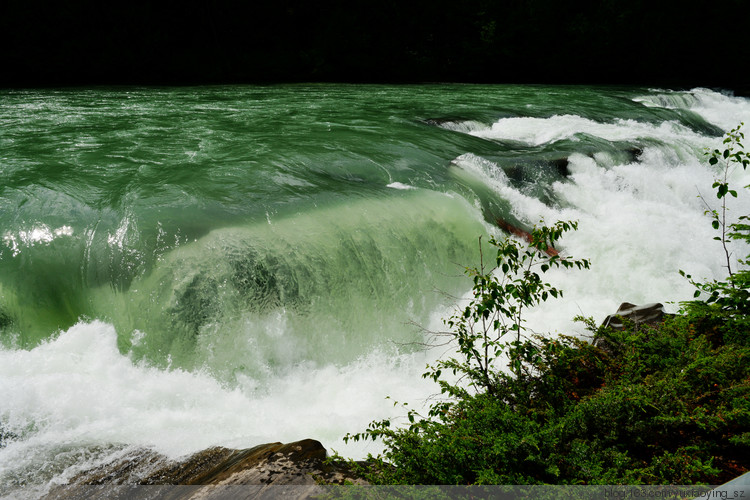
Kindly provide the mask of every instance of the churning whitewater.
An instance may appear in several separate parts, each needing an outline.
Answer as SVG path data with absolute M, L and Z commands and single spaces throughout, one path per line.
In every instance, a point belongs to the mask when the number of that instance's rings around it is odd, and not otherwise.
M 662 89 L 448 85 L 400 86 L 287 85 L 253 86 L 2 91 L 0 95 L 0 421 L 0 497 L 42 491 L 133 447 L 149 447 L 173 458 L 214 445 L 241 447 L 310 437 L 345 455 L 359 457 L 378 450 L 377 444 L 343 443 L 344 434 L 363 430 L 371 420 L 403 415 L 394 400 L 418 406 L 438 390 L 421 376 L 427 363 L 451 351 L 423 348 L 471 285 L 462 268 L 479 263 L 479 236 L 502 235 L 496 220 L 527 229 L 540 221 L 578 220 L 579 230 L 564 237 L 560 251 L 593 262 L 591 271 L 552 270 L 547 277 L 566 294 L 529 314 L 528 326 L 536 332 L 586 334 L 571 318 L 579 314 L 601 320 L 622 302 L 664 302 L 673 310 L 694 291 L 677 270 L 708 279 L 724 277 L 723 252 L 705 212 L 716 203 L 711 186 L 719 171 L 707 165 L 704 150 L 720 146 L 723 133 L 750 118 L 750 100 L 711 90 L 670 91 Z M 750 196 L 742 192 L 729 208 L 734 216 L 750 213 Z M 736 169 L 729 180 L 737 189 L 750 184 L 750 173 Z M 733 247 L 734 258 L 746 256 L 748 248 Z

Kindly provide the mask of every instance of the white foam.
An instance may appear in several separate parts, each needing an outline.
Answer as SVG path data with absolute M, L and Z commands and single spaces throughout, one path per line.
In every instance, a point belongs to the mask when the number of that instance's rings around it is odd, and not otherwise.
M 730 130 L 743 122 L 750 126 L 750 99 L 731 96 L 706 89 L 699 88 L 693 90 L 698 102 L 689 109 L 699 114 L 705 119 L 726 131 Z
M 561 244 L 566 253 L 593 261 L 589 271 L 554 270 L 546 277 L 564 290 L 565 300 L 552 301 L 529 316 L 529 325 L 537 331 L 583 332 L 571 322 L 575 315 L 593 316 L 599 322 L 608 314 L 613 313 L 621 302 L 644 303 L 657 302 L 670 303 L 667 308 L 676 311 L 678 301 L 691 300 L 694 288 L 677 272 L 681 269 L 701 279 L 722 279 L 726 277 L 723 251 L 720 244 L 713 239 L 717 234 L 704 212 L 706 208 L 698 195 L 718 207 L 712 187 L 713 171 L 698 162 L 675 165 L 655 162 L 620 165 L 611 169 L 603 169 L 588 157 L 572 156 L 569 165 L 573 182 L 560 182 L 555 185 L 555 194 L 572 207 L 550 215 L 549 210 L 526 212 L 524 217 L 529 221 L 541 215 L 547 220 L 574 219 L 579 221 L 579 229 L 565 236 Z M 750 213 L 750 195 L 736 200 L 729 200 L 733 213 Z M 750 177 L 744 171 L 736 171 L 733 183 L 737 186 L 750 184 Z M 734 257 L 743 257 L 748 254 L 748 247 L 740 242 L 732 242 Z
M 450 130 L 465 133 L 471 133 L 475 131 L 482 130 L 487 126 L 479 121 L 471 120 L 467 121 L 447 121 L 440 124 L 440 127 Z
M 636 163 L 618 164 L 604 155 L 585 156 L 576 153 L 569 157 L 570 179 L 555 184 L 552 189 L 559 206 L 551 207 L 515 188 L 496 164 L 471 154 L 463 154 L 453 162 L 472 173 L 512 206 L 516 217 L 530 225 L 539 221 L 578 220 L 580 229 L 563 237 L 562 247 L 567 254 L 592 260 L 592 269 L 587 271 L 553 270 L 545 277 L 564 291 L 565 300 L 551 301 L 528 316 L 529 325 L 534 331 L 585 332 L 571 321 L 575 315 L 593 316 L 598 321 L 616 310 L 620 303 L 675 302 L 691 299 L 694 289 L 677 271 L 682 269 L 698 278 L 722 279 L 726 276 L 722 246 L 713 239 L 716 235 L 706 214 L 706 201 L 716 208 L 720 206 L 711 187 L 718 170 L 709 166 L 701 153 L 704 148 L 720 146 L 721 139 L 703 136 L 675 122 L 667 122 L 657 125 L 626 120 L 602 123 L 571 115 L 547 118 L 504 118 L 484 130 L 471 133 L 490 138 L 519 141 L 534 145 L 552 142 L 583 133 L 610 141 L 629 141 L 641 139 L 647 144 Z M 722 115 L 725 123 L 739 123 L 748 102 L 706 91 L 695 102 L 719 103 L 718 107 L 734 102 L 738 107 L 712 111 Z M 750 193 L 744 192 L 738 200 L 728 199 L 731 214 L 750 214 Z M 735 168 L 729 182 L 737 189 L 750 183 L 750 173 Z M 733 242 L 731 246 L 734 258 L 747 256 L 749 249 L 741 242 Z M 677 303 L 667 306 L 676 311 Z
M 478 155 L 468 153 L 459 156 L 451 162 L 490 187 L 501 198 L 508 201 L 513 209 L 515 215 L 523 217 L 530 212 L 536 214 L 531 222 L 535 222 L 542 218 L 554 217 L 555 212 L 550 210 L 546 205 L 536 198 L 528 196 L 512 186 L 509 182 L 508 177 L 499 165 Z
M 13 256 L 17 256 L 20 252 L 23 246 L 29 247 L 40 244 L 48 244 L 57 238 L 62 237 L 68 237 L 73 235 L 73 231 L 72 227 L 66 225 L 53 229 L 45 224 L 37 224 L 26 230 L 21 230 L 14 234 L 7 230 L 3 236 L 3 241 L 10 250 Z
M 222 427 L 234 425 L 245 414 L 254 409 L 238 391 L 226 391 L 211 378 L 178 370 L 168 372 L 142 366 L 136 366 L 116 349 L 116 333 L 111 325 L 96 321 L 76 325 L 52 340 L 30 351 L 18 350 L 0 350 L 0 398 L 3 402 L 4 420 L 11 429 L 23 429 L 31 423 L 37 430 L 22 446 L 41 442 L 54 443 L 96 442 L 150 444 L 171 455 L 183 453 L 196 446 L 207 445 L 216 439 Z M 186 427 L 200 428 L 201 432 L 193 433 L 184 441 Z
M 565 301 L 553 301 L 530 316 L 530 324 L 536 329 L 547 329 L 570 332 L 573 327 L 571 320 L 576 313 L 594 317 L 598 321 L 616 310 L 619 303 L 675 302 L 692 298 L 694 288 L 677 273 L 680 268 L 698 277 L 709 279 L 725 277 L 722 246 L 712 239 L 716 234 L 704 212 L 705 208 L 698 196 L 699 190 L 710 203 L 715 199 L 711 187 L 713 176 L 711 170 L 697 162 L 677 165 L 653 163 L 636 163 L 603 169 L 588 157 L 571 157 L 572 182 L 555 184 L 555 193 L 567 203 L 575 207 L 559 213 L 559 217 L 579 220 L 579 231 L 565 235 L 562 244 L 565 252 L 592 260 L 592 269 L 587 271 L 554 271 L 547 277 L 565 291 Z M 750 206 L 746 198 L 735 202 L 733 209 L 738 213 L 748 213 Z M 736 256 L 745 256 L 748 250 L 738 243 L 734 245 Z M 677 309 L 677 304 L 667 306 L 673 311 Z
M 497 185 L 505 184 L 508 180 L 507 176 L 503 170 L 495 163 L 480 156 L 470 153 L 466 153 L 454 159 L 451 163 L 475 174 Z
M 416 189 L 416 187 L 398 182 L 393 182 L 389 184 L 386 186 L 393 189 L 404 190 L 412 190 Z
M 556 115 L 548 118 L 523 117 L 501 118 L 489 127 L 470 131 L 470 135 L 489 139 L 518 141 L 533 146 L 552 143 L 565 139 L 577 140 L 577 134 L 585 134 L 611 141 L 634 141 L 646 138 L 654 138 L 664 141 L 693 144 L 703 137 L 677 122 L 663 122 L 657 125 L 633 120 L 616 119 L 606 124 L 576 115 Z
M 235 389 L 223 387 L 207 374 L 173 370 L 167 371 L 133 363 L 116 349 L 116 332 L 111 325 L 95 321 L 78 324 L 51 340 L 29 351 L 0 349 L 0 419 L 6 430 L 24 437 L 0 449 L 0 479 L 22 475 L 24 470 L 36 471 L 39 463 L 48 462 L 63 449 L 84 449 L 90 446 L 119 444 L 154 449 L 171 457 L 175 457 L 216 445 L 243 448 L 274 441 L 288 442 L 305 438 L 320 439 L 328 449 L 359 457 L 381 450 L 380 444 L 343 443 L 344 433 L 364 430 L 372 419 L 404 416 L 385 395 L 398 400 L 415 402 L 435 391 L 434 385 L 420 378 L 428 358 L 424 353 L 401 355 L 377 352 L 344 366 L 299 364 L 273 380 L 260 382 L 244 377 Z M 76 470 L 86 465 L 78 463 Z
M 727 131 L 735 127 L 741 122 L 750 122 L 750 99 L 742 98 L 704 88 L 695 88 L 688 92 L 682 92 L 658 90 L 651 94 L 638 97 L 632 100 L 639 102 L 648 107 L 659 107 L 669 109 L 685 109 L 695 112 L 711 123 Z

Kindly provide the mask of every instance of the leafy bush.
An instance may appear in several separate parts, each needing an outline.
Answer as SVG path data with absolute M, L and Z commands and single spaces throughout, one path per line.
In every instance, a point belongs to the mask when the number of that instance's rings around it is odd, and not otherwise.
M 543 281 L 540 275 L 552 268 L 561 267 L 589 268 L 590 264 L 586 259 L 576 260 L 560 256 L 553 248 L 564 232 L 578 228 L 576 222 L 561 222 L 549 227 L 538 227 L 531 232 L 526 246 L 514 239 L 508 238 L 499 241 L 491 237 L 490 244 L 498 250 L 494 267 L 489 270 L 485 268 L 480 242 L 480 268 L 467 267 L 464 272 L 473 279 L 473 296 L 468 305 L 445 321 L 450 330 L 448 335 L 456 342 L 461 359 L 452 358 L 440 361 L 424 375 L 440 384 L 442 392 L 451 396 L 465 396 L 467 392 L 464 386 L 448 383 L 440 378 L 444 370 L 449 370 L 468 379 L 470 388 L 494 394 L 498 379 L 498 367 L 493 366 L 508 348 L 519 344 L 524 330 L 524 316 L 527 310 L 550 298 L 562 296 L 562 291 Z
M 717 197 L 721 202 L 721 207 L 717 209 L 708 208 L 706 213 L 711 215 L 712 226 L 721 234 L 714 238 L 722 243 L 728 276 L 724 281 L 715 280 L 704 282 L 693 281 L 692 276 L 680 271 L 696 287 L 695 298 L 705 297 L 705 299 L 683 303 L 683 310 L 702 326 L 704 330 L 712 332 L 714 341 L 720 343 L 727 340 L 747 344 L 750 323 L 750 256 L 733 263 L 728 245 L 731 240 L 738 240 L 750 243 L 750 218 L 746 215 L 740 216 L 733 222 L 728 221 L 727 195 L 736 198 L 739 194 L 729 186 L 728 178 L 732 170 L 741 167 L 746 170 L 750 163 L 750 154 L 743 149 L 744 133 L 740 130 L 744 124 L 740 125 L 727 133 L 723 141 L 724 148 L 707 151 L 709 164 L 720 167 L 720 174 L 713 184 Z M 745 268 L 736 269 L 738 263 Z
M 392 428 L 385 422 L 376 422 L 361 436 L 382 439 L 387 448 L 383 456 L 370 458 L 369 480 L 379 483 L 430 484 L 718 484 L 750 469 L 750 348 L 733 345 L 714 347 L 705 335 L 695 330 L 686 317 L 677 317 L 656 328 L 647 327 L 625 332 L 602 329 L 596 331 L 597 346 L 571 337 L 529 339 L 511 348 L 510 357 L 527 356 L 522 351 L 533 350 L 533 360 L 523 362 L 524 369 L 510 374 L 498 373 L 495 394 L 480 392 L 443 404 L 441 416 L 415 420 L 409 428 Z

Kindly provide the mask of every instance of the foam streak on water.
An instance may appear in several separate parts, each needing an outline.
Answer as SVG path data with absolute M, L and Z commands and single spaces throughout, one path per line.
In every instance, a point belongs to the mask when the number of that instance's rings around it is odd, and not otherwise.
M 342 435 L 363 430 L 371 420 L 404 416 L 393 400 L 419 407 L 438 389 L 420 376 L 426 364 L 446 352 L 446 348 L 423 351 L 418 345 L 429 339 L 409 321 L 435 331 L 470 284 L 461 274 L 462 266 L 476 264 L 478 236 L 499 232 L 492 224 L 498 218 L 527 229 L 539 221 L 578 220 L 580 229 L 563 237 L 562 252 L 592 261 L 591 271 L 551 270 L 548 276 L 566 295 L 527 316 L 534 331 L 585 334 L 571 318 L 579 313 L 600 320 L 623 302 L 674 302 L 691 298 L 693 289 L 676 271 L 710 279 L 724 277 L 723 252 L 704 210 L 718 207 L 711 185 L 717 172 L 708 167 L 702 149 L 720 145 L 722 132 L 750 119 L 750 101 L 705 89 L 682 92 L 662 90 L 482 86 L 361 87 L 293 86 L 7 92 L 1 95 L 0 245 L 0 496 L 64 481 L 80 470 L 134 447 L 148 447 L 174 457 L 215 445 L 247 447 L 266 442 L 316 438 L 329 448 L 357 458 L 378 450 L 378 445 L 343 444 Z M 750 196 L 742 195 L 730 205 L 732 215 L 750 214 Z M 737 188 L 750 184 L 750 173 L 735 169 L 729 182 Z M 735 243 L 733 255 L 742 258 L 749 250 Z

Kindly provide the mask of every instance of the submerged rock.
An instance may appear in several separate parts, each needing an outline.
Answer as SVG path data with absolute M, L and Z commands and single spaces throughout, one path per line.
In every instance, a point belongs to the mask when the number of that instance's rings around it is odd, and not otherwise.
M 173 498 L 177 499 L 282 497 L 287 498 L 308 498 L 321 494 L 325 485 L 368 484 L 346 467 L 326 463 L 327 450 L 318 441 L 307 439 L 287 444 L 270 443 L 243 450 L 214 447 L 175 461 L 153 451 L 144 449 L 135 450 L 106 464 L 80 474 L 70 480 L 69 484 L 55 487 L 45 496 L 46 500 L 66 500 L 82 498 Z
M 533 239 L 531 233 L 517 226 L 516 226 L 505 220 L 497 217 L 496 222 L 497 226 L 508 233 L 524 239 L 527 243 L 531 244 Z M 550 246 L 544 252 L 551 257 L 559 255 L 559 252 L 554 248 Z
M 13 323 L 12 318 L 4 312 L 2 308 L 0 306 L 0 329 L 10 325 Z
M 565 177 L 569 177 L 570 175 L 569 164 L 569 160 L 566 156 L 565 158 L 554 159 L 549 162 L 551 166 L 555 168 L 560 176 Z

